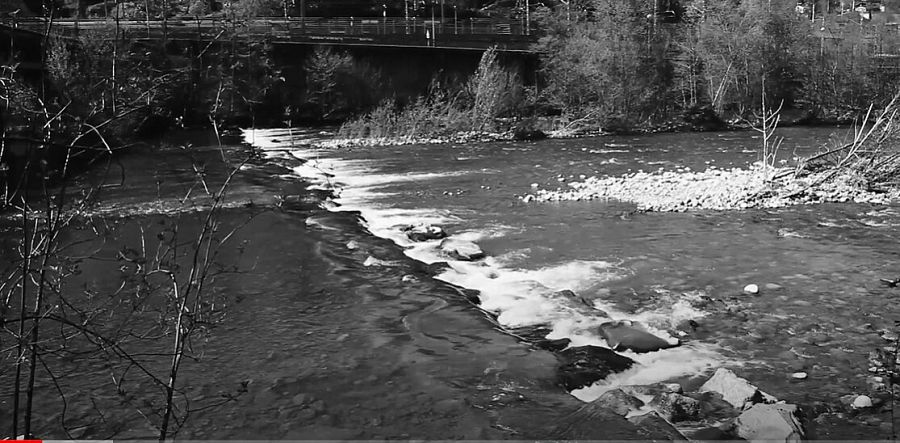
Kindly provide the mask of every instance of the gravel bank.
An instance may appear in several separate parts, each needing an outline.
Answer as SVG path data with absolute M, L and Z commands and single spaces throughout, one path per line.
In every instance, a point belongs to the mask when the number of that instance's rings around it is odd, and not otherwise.
M 423 137 L 408 136 L 388 137 L 337 138 L 326 140 L 316 142 L 316 146 L 324 148 L 372 147 L 377 146 L 396 146 L 418 144 L 443 144 L 452 143 L 459 144 L 481 142 L 489 142 L 507 140 L 513 140 L 513 133 L 501 133 L 471 131 L 469 132 L 462 132 L 447 136 Z
M 676 171 L 638 172 L 616 177 L 589 177 L 579 182 L 571 182 L 568 189 L 539 190 L 521 197 L 524 202 L 575 201 L 600 200 L 611 199 L 635 203 L 640 211 L 680 212 L 691 210 L 729 210 L 755 208 L 770 208 L 801 204 L 854 201 L 878 204 L 886 204 L 900 197 L 900 192 L 895 189 L 885 192 L 867 190 L 864 182 L 849 172 L 840 174 L 830 170 L 795 178 L 789 169 L 774 168 L 756 164 L 748 168 L 719 169 L 712 167 L 700 173 L 688 170 Z

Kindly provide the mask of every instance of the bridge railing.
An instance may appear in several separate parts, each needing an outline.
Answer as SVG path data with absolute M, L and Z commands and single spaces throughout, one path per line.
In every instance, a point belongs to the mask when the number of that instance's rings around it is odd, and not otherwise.
M 288 37 L 300 35 L 371 36 L 386 35 L 457 36 L 528 36 L 531 30 L 525 23 L 513 21 L 500 21 L 489 19 L 440 19 L 430 20 L 419 18 L 385 17 L 361 18 L 351 17 L 329 18 L 312 17 L 306 18 L 286 18 L 265 17 L 244 21 L 235 21 L 225 18 L 195 17 L 175 17 L 165 21 L 166 32 L 176 33 L 193 32 L 204 36 L 216 34 L 217 30 L 226 29 L 239 30 L 246 33 Z M 54 19 L 55 32 L 64 34 L 84 29 L 104 29 L 114 25 L 116 20 L 112 18 L 95 19 Z M 150 34 L 157 34 L 163 27 L 163 20 L 118 20 L 119 28 L 139 32 L 142 28 Z M 47 22 L 44 18 L 22 18 L 13 23 L 5 19 L 2 24 L 35 31 L 44 31 Z

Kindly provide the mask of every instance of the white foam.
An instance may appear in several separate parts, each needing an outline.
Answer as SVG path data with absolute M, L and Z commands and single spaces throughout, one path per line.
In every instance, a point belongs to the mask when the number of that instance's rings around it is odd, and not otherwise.
M 620 277 L 610 263 L 601 261 L 575 261 L 533 270 L 508 268 L 498 259 L 489 257 L 482 263 L 451 262 L 448 270 L 437 276 L 437 278 L 463 287 L 480 290 L 483 309 L 497 313 L 499 323 L 509 327 L 516 327 L 539 324 L 555 324 L 576 319 L 586 325 L 593 325 L 608 319 L 602 317 L 590 318 L 574 311 L 567 301 L 548 296 L 553 293 L 568 289 L 575 291 L 583 290 Z
M 398 264 L 397 262 L 378 259 L 369 255 L 364 262 L 363 265 L 367 267 L 375 266 L 382 267 L 388 267 L 397 266 Z
M 647 385 L 683 377 L 699 375 L 723 364 L 723 358 L 713 346 L 695 343 L 690 346 L 684 346 L 643 354 L 637 354 L 629 352 L 622 353 L 638 362 L 631 369 L 617 374 L 613 374 L 591 386 L 572 391 L 572 395 L 586 402 L 592 401 L 607 391 L 629 385 Z

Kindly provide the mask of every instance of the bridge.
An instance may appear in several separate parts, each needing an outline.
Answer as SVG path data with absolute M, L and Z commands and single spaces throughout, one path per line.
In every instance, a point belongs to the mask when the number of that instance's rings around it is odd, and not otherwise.
M 87 30 L 106 31 L 111 34 L 118 28 L 121 36 L 136 40 L 171 41 L 214 41 L 227 36 L 236 36 L 241 39 L 264 39 L 274 44 L 289 45 L 318 45 L 429 48 L 451 50 L 482 51 L 492 46 L 507 52 L 531 52 L 531 45 L 538 40 L 531 25 L 523 21 L 499 21 L 488 19 L 435 19 L 382 17 L 366 18 L 343 17 L 339 18 L 283 18 L 269 17 L 246 20 L 232 20 L 227 18 L 189 17 L 178 17 L 164 20 L 66 19 L 49 20 L 41 18 L 6 19 L 0 22 L 0 33 L 11 35 L 27 34 L 32 37 L 43 36 L 48 31 L 55 36 L 74 38 L 81 32 Z

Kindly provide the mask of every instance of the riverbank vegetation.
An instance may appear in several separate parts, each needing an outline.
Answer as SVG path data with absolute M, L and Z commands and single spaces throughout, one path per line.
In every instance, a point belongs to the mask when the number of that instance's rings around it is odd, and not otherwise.
M 646 128 L 687 123 L 698 110 L 708 109 L 709 120 L 739 121 L 759 111 L 763 101 L 782 104 L 794 121 L 827 122 L 849 121 L 862 117 L 870 103 L 880 110 L 891 100 L 900 76 L 897 66 L 885 65 L 897 59 L 878 54 L 895 54 L 900 47 L 894 27 L 865 23 L 856 12 L 840 15 L 834 14 L 811 22 L 809 16 L 797 12 L 795 2 L 751 0 L 736 2 L 661 2 L 657 9 L 644 2 L 621 3 L 604 0 L 591 0 L 575 10 L 544 11 L 538 18 L 545 32 L 537 46 L 541 56 L 543 88 L 538 96 L 563 114 L 575 118 L 590 117 L 609 128 Z M 706 121 L 715 129 L 716 121 Z
M 405 105 L 400 105 L 393 99 L 385 100 L 374 110 L 358 118 L 344 123 L 339 130 L 339 137 L 351 139 L 364 138 L 382 139 L 387 138 L 396 138 L 408 140 L 418 140 L 436 137 L 446 137 L 469 133 L 478 134 L 497 131 L 497 118 L 515 114 L 523 92 L 521 82 L 517 76 L 505 70 L 499 63 L 496 48 L 491 48 L 484 53 L 477 69 L 470 79 L 462 87 L 456 88 L 433 81 L 426 94 Z
M 549 8 L 539 7 L 532 15 L 539 38 L 533 48 L 540 57 L 535 79 L 521 86 L 521 93 L 509 94 L 501 112 L 492 116 L 528 121 L 540 130 L 605 131 L 712 130 L 747 126 L 764 101 L 783 104 L 781 124 L 845 124 L 864 117 L 870 103 L 882 110 L 891 99 L 900 80 L 900 38 L 895 27 L 884 19 L 865 21 L 857 11 L 812 16 L 798 9 L 796 2 L 752 0 L 733 2 L 668 1 L 662 2 L 587 0 Z M 390 134 L 402 137 L 431 129 L 429 135 L 442 136 L 449 130 L 474 130 L 469 119 L 454 125 L 443 123 L 449 109 L 468 111 L 457 99 L 466 95 L 472 80 L 455 83 L 437 82 L 419 100 L 387 101 L 347 125 L 343 135 Z M 425 111 L 435 113 L 433 125 L 394 126 L 393 121 L 404 121 Z M 502 60 L 494 69 L 516 72 L 514 64 Z

